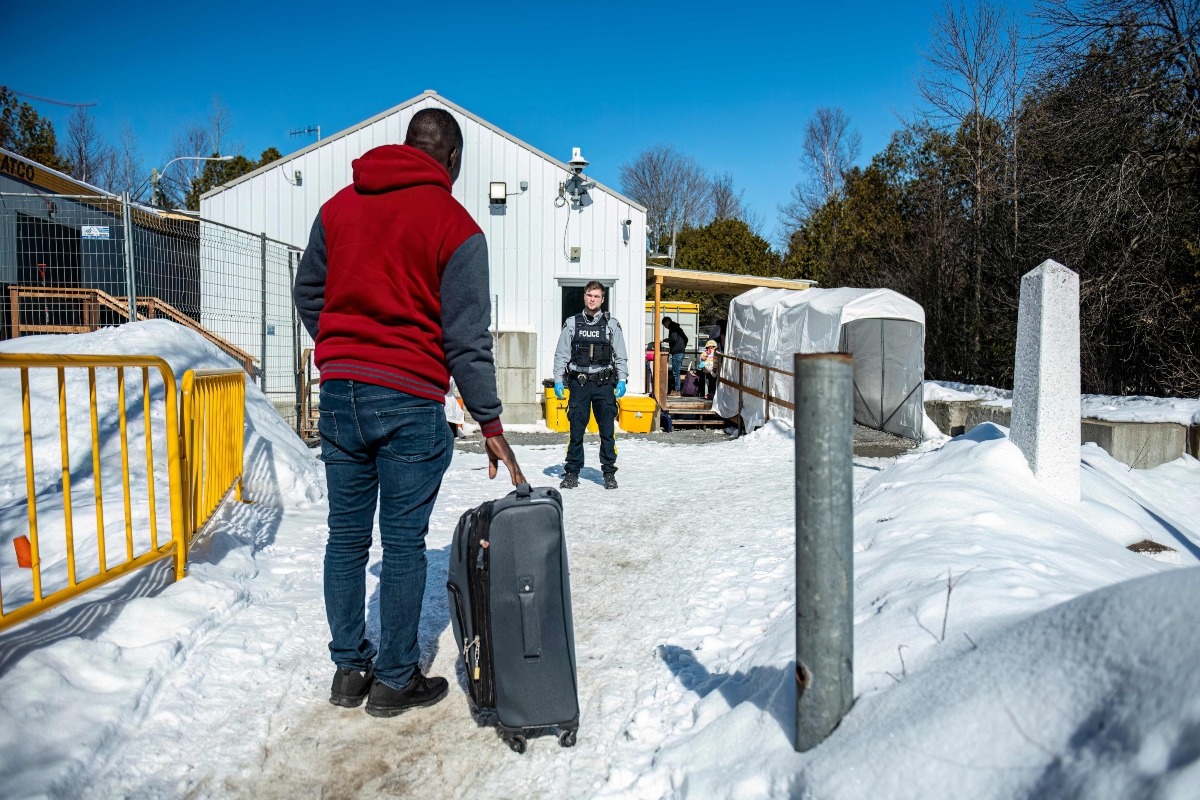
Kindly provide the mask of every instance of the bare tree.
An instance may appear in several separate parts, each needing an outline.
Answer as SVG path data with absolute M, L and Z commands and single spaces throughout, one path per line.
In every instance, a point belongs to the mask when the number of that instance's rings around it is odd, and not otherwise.
M 1134 89 L 1134 95 L 1147 96 L 1152 92 L 1156 112 L 1176 129 L 1194 136 L 1200 129 L 1200 2 L 1196 0 L 1086 0 L 1071 2 L 1067 0 L 1042 0 L 1038 15 L 1047 28 L 1046 39 L 1051 46 L 1053 66 L 1068 65 L 1091 47 L 1115 40 L 1124 34 L 1135 36 L 1139 44 L 1134 54 L 1136 60 L 1157 66 L 1157 84 Z M 1200 147 L 1182 147 L 1164 155 L 1189 160 L 1193 167 L 1200 166 Z
M 742 201 L 744 190 L 735 192 L 732 175 L 726 171 L 712 181 L 711 190 L 711 199 L 713 220 L 724 220 L 741 219 L 744 214 L 744 207 Z
M 780 208 L 786 237 L 791 235 L 814 211 L 839 195 L 844 185 L 844 175 L 861 152 L 861 136 L 856 130 L 852 130 L 849 116 L 839 107 L 819 107 L 806 124 L 802 147 L 801 169 L 804 177 L 792 188 L 790 201 Z
M 633 199 L 647 208 L 647 222 L 655 250 L 669 239 L 672 265 L 674 261 L 676 237 L 681 229 L 699 224 L 708 216 L 712 200 L 712 186 L 703 169 L 697 165 L 692 157 L 679 154 L 672 145 L 657 145 L 642 152 L 631 162 L 620 166 L 619 175 L 623 191 Z
M 209 142 L 214 153 L 223 154 L 223 148 L 229 147 L 228 135 L 232 126 L 232 115 L 228 107 L 219 96 L 214 96 L 212 106 L 208 120 L 208 126 Z
M 103 178 L 105 186 L 111 191 L 118 194 L 127 192 L 135 199 L 142 199 L 149 186 L 149 178 L 143 166 L 136 137 L 130 125 L 126 123 L 123 127 L 119 146 L 114 150 Z
M 731 173 L 725 172 L 712 181 L 710 202 L 713 221 L 735 219 L 742 221 L 757 235 L 761 236 L 764 220 L 763 215 L 751 209 L 743 200 L 745 189 L 735 192 Z
M 995 151 L 999 134 L 997 123 L 1006 117 L 1006 81 L 1011 73 L 1013 55 L 1003 13 L 993 0 L 977 0 L 970 11 L 962 4 L 946 6 L 935 22 L 932 47 L 926 55 L 930 68 L 918 79 L 918 89 L 929 108 L 927 115 L 928 123 L 953 128 L 965 168 L 961 179 L 969 185 L 970 201 L 967 208 L 972 232 L 970 247 L 973 270 L 971 314 L 968 324 L 974 372 L 978 370 L 982 354 L 984 242 L 984 229 L 990 208 L 996 199 L 994 167 L 999 159 Z
M 1195 231 L 1200 230 L 1200 10 L 1199 0 L 1082 0 L 1070 3 L 1054 1 L 1042 4 L 1044 70 L 1027 113 L 1023 147 L 1040 157 L 1030 158 L 1022 184 L 1026 211 L 1021 238 L 1080 271 L 1082 367 L 1085 388 L 1106 393 L 1165 392 L 1193 396 L 1200 388 L 1200 368 L 1194 358 L 1200 346 L 1196 323 L 1200 310 Z
M 850 117 L 840 108 L 819 107 L 806 125 L 803 147 L 804 157 L 816 181 L 817 188 L 823 200 L 831 198 L 839 192 L 843 184 L 843 175 L 861 152 L 861 137 L 857 130 L 850 130 Z
M 162 165 L 164 172 L 158 176 L 158 191 L 160 196 L 151 199 L 154 204 L 166 207 L 182 205 L 184 196 L 190 191 L 192 181 L 199 178 L 202 173 L 204 162 L 197 159 L 213 155 L 215 152 L 208 127 L 193 124 L 175 134 L 171 147 Z M 180 158 L 188 159 L 175 164 L 168 169 L 165 167 Z
M 115 156 L 114 151 L 104 140 L 88 108 L 83 106 L 76 106 L 68 119 L 66 141 L 62 152 L 70 165 L 70 174 L 79 180 L 96 185 L 102 184 L 105 175 L 111 171 L 111 164 Z

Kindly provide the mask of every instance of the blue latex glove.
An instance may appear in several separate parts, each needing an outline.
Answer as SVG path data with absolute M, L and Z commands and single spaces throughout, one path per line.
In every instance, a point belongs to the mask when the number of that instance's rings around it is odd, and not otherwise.
M 625 394 L 626 390 L 626 382 L 622 380 L 616 384 L 615 394 L 615 398 L 619 399 Z
M 563 400 L 565 397 L 564 390 L 564 386 L 562 382 L 556 382 L 554 385 L 554 391 L 555 395 L 558 400 Z

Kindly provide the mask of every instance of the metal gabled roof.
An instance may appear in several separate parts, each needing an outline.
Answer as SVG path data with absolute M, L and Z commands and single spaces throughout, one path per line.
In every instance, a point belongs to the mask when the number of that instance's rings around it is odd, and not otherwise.
M 293 159 L 313 151 L 334 141 L 354 133 L 404 109 L 426 99 L 432 99 L 557 166 L 567 172 L 572 172 L 567 164 L 534 147 L 438 94 L 433 90 L 427 90 L 421 94 L 379 113 L 364 121 L 296 151 L 227 183 L 212 189 L 202 194 L 201 199 L 217 194 L 270 169 L 279 166 L 280 162 Z M 590 178 L 594 182 L 596 187 L 645 213 L 645 207 L 611 188 Z

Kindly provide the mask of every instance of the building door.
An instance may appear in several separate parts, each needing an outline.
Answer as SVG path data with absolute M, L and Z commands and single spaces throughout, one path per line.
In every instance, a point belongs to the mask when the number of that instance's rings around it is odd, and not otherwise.
M 924 364 L 923 360 L 924 332 L 922 324 L 910 320 L 865 318 L 843 324 L 840 351 L 854 355 L 854 420 L 860 424 L 918 441 L 922 439 Z
M 565 285 L 561 287 L 562 303 L 561 308 L 562 322 L 565 323 L 566 319 L 583 311 L 584 307 L 584 284 L 578 285 Z M 611 291 L 611 286 L 605 286 L 605 298 L 600 309 L 606 313 L 610 311 Z

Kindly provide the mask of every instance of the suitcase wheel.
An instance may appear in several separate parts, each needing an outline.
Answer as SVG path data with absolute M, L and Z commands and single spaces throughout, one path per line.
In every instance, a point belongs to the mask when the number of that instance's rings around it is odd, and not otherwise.
M 577 740 L 577 731 L 575 729 L 562 731 L 558 738 L 560 746 L 566 748 L 574 746 Z
M 507 745 L 516 753 L 521 754 L 526 751 L 527 741 L 526 737 L 521 734 L 502 734 L 502 737 Z

